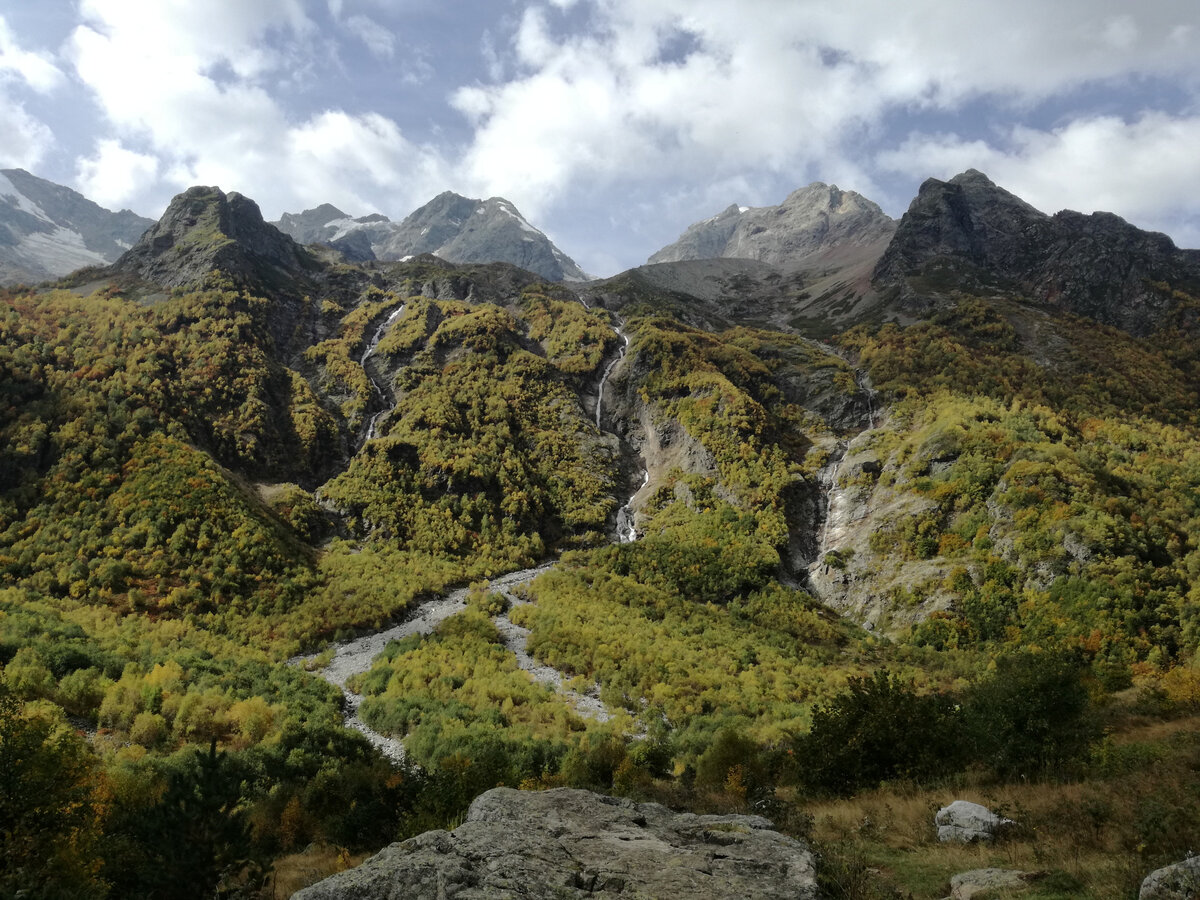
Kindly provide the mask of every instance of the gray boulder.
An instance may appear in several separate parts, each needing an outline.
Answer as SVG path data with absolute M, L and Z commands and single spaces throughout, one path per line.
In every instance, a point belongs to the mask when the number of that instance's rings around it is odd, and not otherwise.
M 1002 830 L 1015 824 L 1012 820 L 1000 817 L 983 806 L 969 801 L 958 800 L 939 810 L 934 818 L 938 829 L 938 840 L 942 842 L 962 842 L 989 841 L 995 838 Z
M 432 898 L 479 900 L 486 898 L 585 898 L 602 891 L 631 898 L 817 898 L 813 855 L 805 844 L 771 830 L 771 822 L 758 816 L 677 814 L 656 803 L 639 804 L 570 788 L 532 793 L 497 787 L 473 802 L 464 823 L 452 832 L 432 831 L 390 846 L 355 869 L 340 873 L 294 894 L 295 900 L 390 900 Z
M 993 868 L 984 868 L 956 874 L 951 879 L 951 900 L 968 900 L 977 895 L 985 892 L 1018 890 L 1027 887 L 1029 881 L 1033 876 L 1022 871 Z
M 1139 900 L 1191 900 L 1200 896 L 1200 856 L 1187 858 L 1182 862 L 1164 867 L 1154 871 L 1144 879 L 1139 892 Z

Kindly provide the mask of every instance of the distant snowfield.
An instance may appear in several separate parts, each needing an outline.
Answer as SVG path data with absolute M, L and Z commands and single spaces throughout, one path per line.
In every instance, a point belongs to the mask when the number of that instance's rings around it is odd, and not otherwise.
M 86 266 L 107 265 L 109 261 L 102 255 L 89 249 L 84 245 L 82 236 L 77 232 L 56 226 L 51 233 L 37 232 L 24 237 L 17 246 L 16 252 L 21 259 L 37 264 L 52 274 L 63 275 Z

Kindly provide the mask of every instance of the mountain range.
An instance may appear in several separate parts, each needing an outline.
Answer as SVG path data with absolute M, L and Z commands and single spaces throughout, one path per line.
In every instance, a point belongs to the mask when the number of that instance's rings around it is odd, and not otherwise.
M 301 243 L 323 243 L 336 247 L 353 261 L 396 261 L 428 252 L 453 263 L 507 262 L 533 272 L 550 281 L 586 281 L 589 277 L 540 231 L 530 224 L 509 201 L 499 198 L 472 200 L 449 191 L 442 193 L 397 224 L 378 214 L 353 219 L 329 204 L 297 214 L 284 214 L 275 226 Z
M 898 222 L 859 195 L 814 183 L 772 208 L 727 208 L 629 272 L 589 281 L 507 202 L 442 195 L 398 224 L 325 206 L 267 223 L 252 198 L 201 185 L 175 196 L 161 218 L 101 248 L 100 225 L 122 218 L 24 174 L 5 174 L 9 248 L 88 247 L 85 269 L 0 292 L 0 729 L 25 748 L 0 800 L 25 813 L 0 835 L 0 894 L 37 887 L 43 896 L 266 896 L 265 871 L 330 871 L 401 836 L 419 881 L 426 849 L 467 886 L 511 826 L 474 828 L 470 867 L 444 861 L 472 799 L 495 786 L 590 788 L 703 812 L 767 811 L 793 836 L 826 842 L 820 855 L 786 844 L 827 886 L 844 877 L 902 879 L 903 893 L 939 891 L 948 856 L 874 806 L 838 807 L 847 829 L 812 818 L 856 791 L 898 809 L 893 791 L 923 791 L 911 807 L 938 808 L 942 791 L 1009 791 L 1040 808 L 1000 851 L 1064 879 L 1119 857 L 1122 874 L 1181 857 L 1200 832 L 1194 815 L 1200 541 L 1200 255 L 1106 213 L 1042 213 L 976 171 L 926 182 Z M 681 817 L 691 883 L 707 884 L 754 831 L 782 846 L 759 817 Z M 544 895 L 625 889 L 623 876 L 556 857 Z M 649 807 L 591 798 L 644 850 Z M 1086 794 L 1088 839 L 1055 816 Z M 513 842 L 496 853 L 533 880 L 536 864 Z M 887 845 L 868 866 L 840 856 L 877 837 Z M 770 865 L 755 874 L 786 897 L 786 878 Z

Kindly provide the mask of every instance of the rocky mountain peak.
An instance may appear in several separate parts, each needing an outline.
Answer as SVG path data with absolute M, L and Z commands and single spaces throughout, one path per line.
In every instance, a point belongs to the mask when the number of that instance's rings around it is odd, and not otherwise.
M 236 192 L 226 194 L 217 187 L 195 186 L 174 197 L 161 219 L 114 265 L 117 271 L 133 273 L 149 281 L 168 287 L 197 283 L 211 270 L 221 270 L 240 282 L 268 287 L 282 277 L 289 278 L 312 267 L 311 259 L 291 238 L 263 220 L 260 209 L 254 201 Z
M 581 281 L 589 278 L 577 264 L 558 249 L 543 232 L 531 225 L 510 201 L 496 196 L 487 200 L 471 199 L 447 190 L 404 219 L 376 252 L 380 259 L 400 259 L 422 253 L 432 253 L 451 262 L 470 263 L 507 262 L 536 273 L 551 281 Z
M 977 170 L 969 170 L 947 181 L 927 179 L 900 222 L 895 235 L 875 269 L 873 279 L 877 288 L 898 293 L 900 305 L 924 307 L 939 293 L 949 290 L 1006 290 L 1061 310 L 1090 317 L 1137 334 L 1146 334 L 1162 326 L 1171 306 L 1170 287 L 1195 289 L 1200 283 L 1200 251 L 1178 250 L 1167 236 L 1143 231 L 1110 213 L 1084 214 L 1067 210 L 1050 217 L 999 186 Z
M 817 263 L 833 254 L 882 244 L 893 232 L 895 224 L 876 204 L 859 194 L 819 181 L 793 191 L 779 206 L 754 208 L 732 205 L 716 216 L 690 226 L 676 242 L 650 256 L 649 263 L 725 257 L 753 259 L 793 271 Z
M 301 244 L 318 243 L 327 239 L 326 226 L 333 221 L 349 219 L 348 215 L 330 203 L 324 203 L 316 207 L 297 214 L 291 213 L 283 213 L 279 221 L 272 223 L 277 228 Z
M 429 253 L 451 262 L 468 263 L 506 262 L 524 268 L 552 281 L 581 281 L 589 279 L 576 263 L 558 249 L 544 233 L 529 223 L 509 200 L 497 197 L 479 201 L 446 190 L 396 224 L 378 213 L 353 219 L 328 203 L 299 214 L 284 214 L 275 225 L 301 243 L 324 243 L 336 248 L 352 261 L 373 259 L 394 261 Z

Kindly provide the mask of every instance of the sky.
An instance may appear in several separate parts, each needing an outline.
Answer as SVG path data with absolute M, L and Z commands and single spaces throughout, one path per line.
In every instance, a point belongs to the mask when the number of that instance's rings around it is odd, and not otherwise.
M 212 184 L 256 199 L 268 220 L 329 202 L 353 216 L 379 212 L 398 220 L 446 189 L 477 198 L 504 196 L 590 274 L 609 275 L 641 263 L 690 225 L 731 205 L 775 206 L 794 190 L 816 180 L 859 192 L 898 218 L 924 181 L 976 168 L 1042 210 L 1111 211 L 1144 228 L 1167 232 L 1183 247 L 1200 247 L 1200 3 L 1190 0 L 840 0 L 241 0 L 0 0 L 0 168 L 18 167 L 77 190 L 106 207 L 158 218 L 173 195 L 195 184 Z

